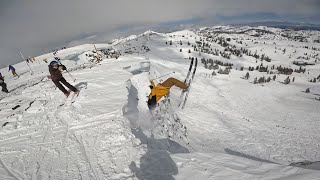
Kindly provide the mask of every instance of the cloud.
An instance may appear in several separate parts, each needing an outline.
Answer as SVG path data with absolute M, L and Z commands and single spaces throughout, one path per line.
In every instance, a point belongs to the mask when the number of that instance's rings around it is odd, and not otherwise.
M 296 16 L 308 18 L 309 17 L 320 17 L 320 4 L 318 0 L 211 0 L 90 0 L 0 0 L 0 48 L 12 49 L 39 48 L 47 48 L 54 47 L 61 44 L 66 44 L 73 40 L 77 40 L 77 38 L 103 32 L 112 34 L 121 27 L 127 27 L 128 32 L 130 28 L 139 27 L 154 27 L 178 23 L 208 23 L 219 22 L 220 19 L 215 17 L 223 16 L 232 18 L 243 14 L 270 13 L 279 16 Z

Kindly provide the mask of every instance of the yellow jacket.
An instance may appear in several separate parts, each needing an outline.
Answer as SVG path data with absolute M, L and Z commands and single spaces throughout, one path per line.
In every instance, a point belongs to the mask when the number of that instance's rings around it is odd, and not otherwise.
M 150 99 L 154 96 L 156 96 L 156 102 L 158 102 L 161 98 L 162 97 L 168 94 L 170 90 L 170 88 L 162 86 L 161 83 L 158 83 L 156 87 L 154 83 L 154 82 L 151 81 L 151 86 L 150 84 L 151 90 L 151 94 L 150 92 L 149 99 Z

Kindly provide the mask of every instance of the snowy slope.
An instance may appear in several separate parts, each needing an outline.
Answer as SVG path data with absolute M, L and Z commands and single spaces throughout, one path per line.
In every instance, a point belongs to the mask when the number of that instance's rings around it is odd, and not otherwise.
M 312 42 L 300 42 L 281 36 L 283 30 L 265 27 L 255 27 L 275 33 L 255 37 L 251 27 L 236 28 L 230 26 L 224 27 L 204 28 L 198 31 L 182 31 L 165 34 L 149 31 L 141 34 L 115 40 L 110 44 L 100 44 L 95 46 L 99 49 L 113 48 L 123 54 L 117 59 L 105 59 L 99 64 L 90 63 L 85 54 L 95 49 L 91 43 L 62 50 L 57 55 L 76 79 L 74 83 L 66 72 L 63 76 L 82 92 L 72 105 L 59 106 L 65 101 L 63 95 L 48 78 L 48 64 L 41 59 L 53 60 L 53 54 L 47 54 L 37 57 L 40 61 L 30 65 L 35 74 L 30 74 L 28 66 L 23 62 L 14 66 L 22 77 L 15 79 L 4 68 L 0 71 L 5 77 L 5 81 L 8 85 L 9 94 L 0 93 L 0 179 L 164 179 L 320 179 L 320 142 L 319 101 L 314 99 L 320 94 L 320 84 L 308 82 L 319 75 L 320 65 L 307 66 L 307 73 L 292 73 L 296 81 L 286 85 L 282 83 L 287 76 L 278 73 L 276 81 L 263 84 L 252 84 L 254 77 L 269 76 L 266 72 L 251 71 L 249 80 L 241 79 L 247 71 L 247 67 L 261 65 L 253 57 L 245 55 L 239 57 L 232 55 L 230 59 L 193 50 L 193 45 L 202 38 L 214 49 L 225 50 L 222 46 L 207 39 L 208 33 L 216 33 L 215 37 L 232 38 L 230 44 L 268 55 L 273 60 L 262 64 L 299 68 L 291 63 L 305 53 L 316 55 L 320 50 L 306 49 L 304 45 L 320 48 L 319 44 Z M 173 87 L 170 94 L 171 111 L 161 111 L 157 121 L 146 105 L 149 81 L 167 73 L 171 76 L 181 80 L 185 78 L 190 61 L 188 57 L 197 57 L 199 61 L 198 68 L 185 109 L 177 108 L 181 89 Z M 212 59 L 235 64 L 229 75 L 219 74 L 212 76 L 212 69 L 206 69 L 200 58 Z M 167 77 L 155 79 L 156 83 L 164 81 Z M 309 86 L 311 93 L 303 93 Z M 310 32 L 301 31 L 306 37 Z M 240 67 L 245 67 L 245 71 L 239 71 Z M 286 47 L 286 54 L 281 53 Z M 182 121 L 176 122 L 177 116 Z M 242 40 L 243 44 L 235 43 Z M 228 32 L 214 32 L 218 30 Z M 166 105 L 161 102 L 159 106 Z M 179 125 L 174 128 L 173 124 Z

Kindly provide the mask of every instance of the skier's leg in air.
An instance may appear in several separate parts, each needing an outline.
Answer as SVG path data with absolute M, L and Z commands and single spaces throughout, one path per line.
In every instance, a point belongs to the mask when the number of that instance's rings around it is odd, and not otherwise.
M 186 89 L 187 88 L 187 84 L 184 83 L 176 79 L 171 77 L 172 78 L 169 78 L 165 81 L 162 83 L 162 86 L 166 87 L 170 89 L 171 87 L 175 85 L 176 86 L 182 89 Z

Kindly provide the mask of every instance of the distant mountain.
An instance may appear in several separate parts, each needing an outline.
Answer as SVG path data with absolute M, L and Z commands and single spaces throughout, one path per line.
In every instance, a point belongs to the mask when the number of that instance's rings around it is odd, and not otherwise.
M 252 26 L 265 26 L 278 28 L 285 29 L 302 30 L 315 30 L 320 31 L 320 25 L 318 24 L 301 23 L 285 22 L 271 21 L 268 21 L 264 22 L 256 22 L 252 23 L 234 24 L 231 25 L 235 26 L 247 26 L 245 25 Z

